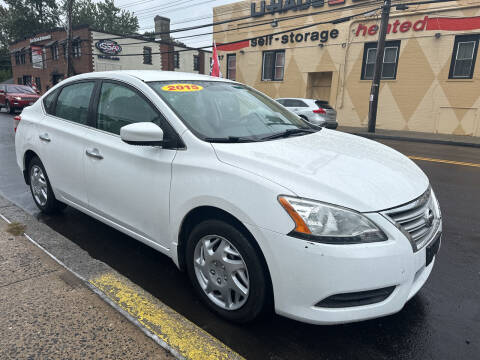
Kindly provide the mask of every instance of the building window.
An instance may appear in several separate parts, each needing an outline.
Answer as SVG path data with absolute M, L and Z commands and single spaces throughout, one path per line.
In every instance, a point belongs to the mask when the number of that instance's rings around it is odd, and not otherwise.
M 228 54 L 227 57 L 227 79 L 234 80 L 236 80 L 236 54 Z
M 17 79 L 17 84 L 19 85 L 23 85 L 22 79 L 23 78 L 19 77 Z
M 26 55 L 24 51 L 23 50 L 20 54 L 20 64 L 25 64 L 26 62 Z
M 150 47 L 144 47 L 143 50 L 143 63 L 146 64 L 152 64 L 152 48 Z
M 452 57 L 449 76 L 450 79 L 472 79 L 473 77 L 478 48 L 480 35 L 461 35 L 455 37 L 455 40 Z
M 78 58 L 81 57 L 81 42 L 79 41 L 74 41 L 72 44 L 72 53 L 74 58 Z
M 20 52 L 15 52 L 15 64 L 18 65 L 20 64 Z
M 29 62 L 32 63 L 33 63 L 32 56 L 32 51 L 30 48 L 29 53 Z
M 23 84 L 27 86 L 32 86 L 32 76 L 30 75 L 23 75 Z
M 194 71 L 198 71 L 200 70 L 199 61 L 199 55 L 193 55 L 193 69 Z
M 401 41 L 387 41 L 385 45 L 383 60 L 382 79 L 396 79 L 397 70 L 398 66 L 398 61 Z M 363 62 L 361 78 L 363 80 L 372 80 L 374 75 L 374 71 L 376 59 L 377 49 L 377 42 L 373 43 L 366 43 L 364 50 Z
M 263 51 L 262 77 L 262 81 L 282 81 L 284 78 L 285 56 L 285 50 L 278 50 L 274 51 Z
M 57 60 L 58 58 L 58 45 L 53 45 L 51 48 L 52 61 L 53 60 Z
M 175 51 L 173 57 L 174 55 L 174 67 L 175 69 L 179 69 L 180 67 L 180 55 L 178 51 Z

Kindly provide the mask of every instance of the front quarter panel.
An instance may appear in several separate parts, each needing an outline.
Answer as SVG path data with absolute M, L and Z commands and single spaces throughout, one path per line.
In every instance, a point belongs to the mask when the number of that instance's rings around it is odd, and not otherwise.
M 172 248 L 177 249 L 179 233 L 183 220 L 190 211 L 200 206 L 209 206 L 218 208 L 231 214 L 244 224 L 267 229 L 285 234 L 293 230 L 294 224 L 292 220 L 277 201 L 277 196 L 281 194 L 295 195 L 287 189 L 275 183 L 254 174 L 219 161 L 211 145 L 207 143 L 199 144 L 193 150 L 191 146 L 188 150 L 178 152 L 174 161 L 172 169 L 172 181 L 170 197 L 172 240 L 171 238 Z M 264 254 L 268 253 L 267 245 L 256 239 Z M 172 251 L 172 256 L 178 265 L 178 261 L 176 251 Z

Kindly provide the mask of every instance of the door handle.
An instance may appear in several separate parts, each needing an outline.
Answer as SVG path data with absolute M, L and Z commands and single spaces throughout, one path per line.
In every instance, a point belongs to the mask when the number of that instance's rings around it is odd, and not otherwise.
M 46 142 L 51 142 L 51 140 L 48 134 L 47 133 L 43 133 L 45 134 L 39 135 L 39 139 Z
M 93 158 L 101 160 L 103 159 L 103 157 L 100 153 L 98 149 L 94 148 L 92 149 L 87 149 L 86 151 L 86 155 Z

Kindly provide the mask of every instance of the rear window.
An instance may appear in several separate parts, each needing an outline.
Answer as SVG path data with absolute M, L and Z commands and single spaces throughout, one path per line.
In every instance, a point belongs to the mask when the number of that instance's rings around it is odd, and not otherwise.
M 329 109 L 333 109 L 328 103 L 328 101 L 321 100 L 317 100 L 316 102 L 315 100 L 315 104 L 320 108 Z

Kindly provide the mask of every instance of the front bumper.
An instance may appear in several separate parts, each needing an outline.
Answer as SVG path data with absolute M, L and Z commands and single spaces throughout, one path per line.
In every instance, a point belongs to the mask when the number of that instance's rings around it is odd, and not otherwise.
M 433 268 L 435 259 L 426 267 L 426 247 L 414 253 L 408 239 L 396 227 L 380 214 L 368 214 L 369 218 L 382 228 L 389 240 L 377 243 L 353 245 L 330 245 L 301 240 L 271 231 L 247 225 L 258 241 L 266 258 L 272 280 L 276 313 L 281 315 L 304 322 L 315 324 L 335 324 L 359 321 L 385 316 L 400 311 L 408 300 L 416 294 L 427 280 Z M 367 305 L 330 308 L 314 306 L 321 301 L 335 295 L 370 291 L 394 286 L 393 291 L 385 300 Z M 442 231 L 441 224 L 435 235 Z

